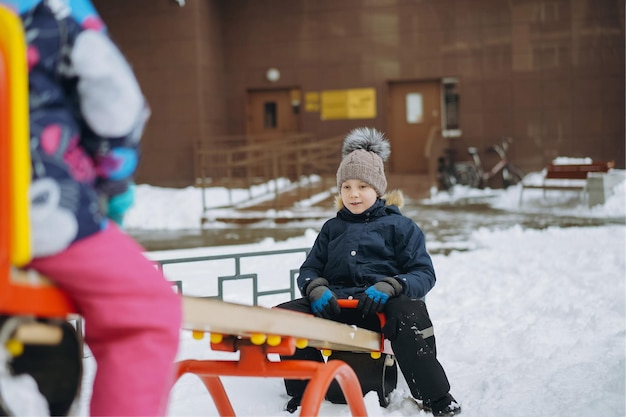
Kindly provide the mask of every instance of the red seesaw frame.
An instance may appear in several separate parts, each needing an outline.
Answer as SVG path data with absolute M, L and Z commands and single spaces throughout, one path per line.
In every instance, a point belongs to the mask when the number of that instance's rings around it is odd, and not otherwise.
M 383 350 L 383 339 L 379 333 L 336 322 L 286 310 L 241 305 L 210 299 L 184 297 L 184 328 L 194 330 L 194 338 L 201 338 L 204 332 L 211 331 L 210 347 L 214 350 L 240 353 L 238 360 L 198 360 L 188 359 L 177 362 L 177 379 L 188 372 L 199 377 L 211 395 L 218 411 L 221 416 L 235 416 L 234 410 L 221 381 L 220 376 L 275 377 L 291 379 L 309 379 L 301 404 L 300 416 L 314 416 L 318 414 L 321 404 L 332 381 L 336 378 L 353 416 L 367 416 L 360 383 L 356 374 L 350 366 L 341 360 L 329 360 L 325 363 L 303 360 L 293 360 L 273 362 L 267 358 L 270 353 L 288 356 L 295 354 L 295 349 L 310 346 L 326 349 L 345 350 L 370 353 L 374 356 Z M 342 301 L 344 308 L 354 306 L 356 302 Z
M 283 355 L 293 355 L 296 349 L 294 337 L 287 337 L 282 340 L 280 345 L 273 347 L 266 345 L 257 346 L 251 343 L 249 339 L 240 339 L 233 337 L 227 337 L 220 343 L 211 345 L 211 349 L 235 352 L 240 351 L 239 361 L 195 360 L 185 360 L 178 363 L 177 378 L 186 373 L 192 373 L 200 378 L 211 395 L 218 411 L 221 416 L 236 416 L 219 376 L 270 377 L 278 377 L 292 379 L 310 379 L 301 403 L 301 416 L 316 416 L 327 391 L 333 379 L 337 380 L 346 398 L 353 416 L 366 416 L 367 412 L 363 401 L 360 384 L 357 377 L 352 368 L 342 361 L 336 360 L 331 360 L 326 363 L 301 360 L 294 360 L 279 362 L 270 362 L 267 355 L 271 353 Z

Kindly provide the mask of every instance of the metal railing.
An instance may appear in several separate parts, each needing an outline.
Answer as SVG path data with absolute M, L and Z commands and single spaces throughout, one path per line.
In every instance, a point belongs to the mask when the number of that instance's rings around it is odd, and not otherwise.
M 213 137 L 211 141 L 194 143 L 194 169 L 197 186 L 203 189 L 209 187 L 224 186 L 229 189 L 236 188 L 251 189 L 251 186 L 266 183 L 273 179 L 286 178 L 297 182 L 302 176 L 334 174 L 340 161 L 342 136 L 320 139 L 308 133 L 296 133 L 292 132 L 268 136 L 257 135 Z M 275 188 L 267 191 L 278 197 L 279 190 Z M 207 208 L 203 193 L 203 211 Z M 230 205 L 235 204 L 229 192 Z
M 267 301 L 263 305 L 274 305 L 284 301 L 292 300 L 297 297 L 296 278 L 300 266 L 310 251 L 309 247 L 279 250 L 239 253 L 154 260 L 155 264 L 168 280 L 178 287 L 178 292 L 182 294 L 216 299 L 254 305 L 259 305 L 260 297 Z M 232 294 L 228 293 L 227 285 L 234 283 L 236 290 Z M 249 298 L 242 297 L 243 292 L 242 288 L 248 291 Z M 271 275 L 267 275 L 267 270 L 271 270 Z

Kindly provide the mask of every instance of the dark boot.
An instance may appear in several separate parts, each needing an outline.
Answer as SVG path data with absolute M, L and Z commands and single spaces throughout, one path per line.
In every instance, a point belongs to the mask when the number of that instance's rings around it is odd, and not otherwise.
M 301 404 L 302 397 L 292 397 L 287 403 L 285 407 L 285 410 L 293 414 Z
M 432 401 L 428 400 L 424 401 L 423 406 L 424 411 L 430 411 L 435 416 L 453 416 L 461 413 L 461 406 L 454 398 L 451 394 L 447 394 L 444 397 L 436 401 Z

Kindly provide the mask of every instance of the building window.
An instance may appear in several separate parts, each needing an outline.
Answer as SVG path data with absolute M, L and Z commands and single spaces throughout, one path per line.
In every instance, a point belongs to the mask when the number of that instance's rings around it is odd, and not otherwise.
M 445 137 L 457 137 L 461 136 L 461 133 L 459 119 L 459 104 L 458 79 L 454 78 L 446 78 L 442 80 L 442 111 L 443 115 L 442 120 L 442 135 Z
M 406 119 L 407 123 L 412 124 L 420 124 L 423 120 L 423 98 L 421 93 L 408 93 L 405 98 L 406 104 Z
M 264 128 L 277 128 L 277 106 L 276 102 L 264 102 Z

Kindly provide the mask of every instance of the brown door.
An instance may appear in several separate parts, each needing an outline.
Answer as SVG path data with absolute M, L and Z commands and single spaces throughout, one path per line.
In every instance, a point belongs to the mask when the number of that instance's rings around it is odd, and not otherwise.
M 395 174 L 424 174 L 428 172 L 429 165 L 426 156 L 429 135 L 432 129 L 438 129 L 441 125 L 441 97 L 439 81 L 420 81 L 418 82 L 395 82 L 389 84 L 389 102 L 387 132 L 391 145 L 391 153 L 390 157 L 391 169 Z
M 289 89 L 279 89 L 275 90 L 249 90 L 247 96 L 247 133 L 253 135 L 259 135 L 298 131 L 299 97 L 299 90 Z

